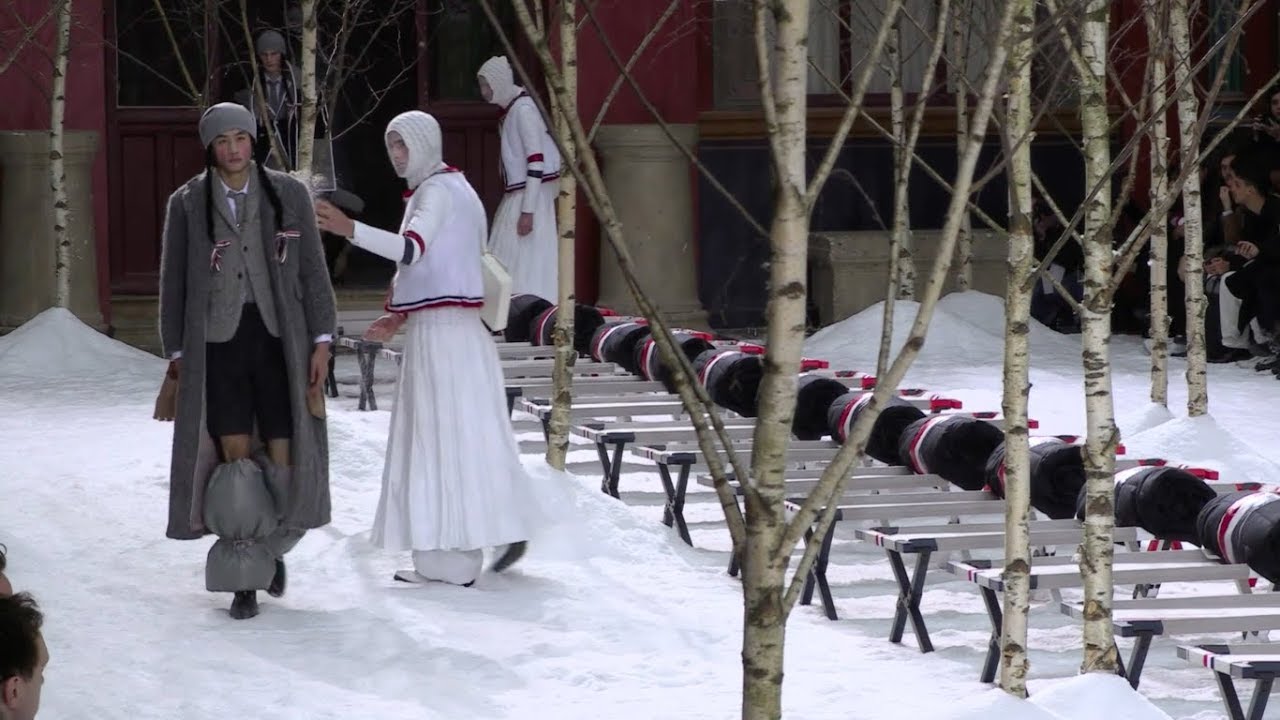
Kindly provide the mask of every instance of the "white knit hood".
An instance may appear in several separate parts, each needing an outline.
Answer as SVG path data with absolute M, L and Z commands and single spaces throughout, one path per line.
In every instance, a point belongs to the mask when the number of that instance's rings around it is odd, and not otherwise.
M 477 75 L 484 78 L 491 88 L 493 93 L 491 102 L 504 109 L 525 90 L 521 87 L 515 84 L 512 69 L 507 59 L 503 56 L 495 56 L 486 61 L 480 68 Z
M 398 115 L 389 122 L 384 138 L 390 155 L 390 143 L 389 134 L 394 131 L 400 135 L 409 151 L 409 157 L 405 172 L 402 176 L 407 182 L 410 189 L 415 189 L 430 175 L 444 165 L 442 158 L 442 142 L 439 124 L 433 116 L 421 111 L 413 110 Z

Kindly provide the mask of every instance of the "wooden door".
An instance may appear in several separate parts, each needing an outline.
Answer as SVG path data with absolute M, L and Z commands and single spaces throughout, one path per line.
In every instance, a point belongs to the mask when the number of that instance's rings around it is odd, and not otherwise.
M 112 292 L 127 294 L 156 294 L 162 229 L 168 195 L 204 167 L 204 155 L 197 134 L 198 111 L 174 59 L 173 49 L 152 0 L 108 0 L 106 30 L 112 37 L 106 45 L 108 189 L 109 276 Z M 210 59 L 205 55 L 205 17 L 201 11 L 168 12 L 168 19 L 176 35 L 183 38 L 183 60 L 194 83 L 205 84 Z
M 503 196 L 498 131 L 498 107 L 481 99 L 476 77 L 480 66 L 492 55 L 506 55 L 503 45 L 480 4 L 472 0 L 420 0 L 419 34 L 425 41 L 419 68 L 419 106 L 436 117 L 442 127 L 444 160 L 464 171 L 483 201 L 491 218 Z M 542 74 L 508 2 L 493 2 L 492 6 L 502 21 L 506 35 L 516 44 L 519 61 L 532 71 L 540 92 Z

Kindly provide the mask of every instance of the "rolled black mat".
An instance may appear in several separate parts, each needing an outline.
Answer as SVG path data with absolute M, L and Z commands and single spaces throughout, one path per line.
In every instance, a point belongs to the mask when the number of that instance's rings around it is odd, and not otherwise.
M 829 377 L 810 374 L 800 376 L 798 383 L 796 405 L 792 428 L 793 436 L 799 440 L 817 440 L 829 434 L 827 418 L 832 403 L 849 391 L 848 387 L 842 383 Z
M 1174 540 L 1195 543 L 1199 542 L 1198 518 L 1208 503 L 1216 498 L 1217 494 L 1205 481 L 1182 469 L 1165 466 L 1142 466 L 1115 473 L 1115 515 L 1117 527 L 1138 527 L 1163 540 Z M 1079 491 L 1076 506 L 1076 519 L 1085 519 L 1086 491 L 1083 486 Z
M 599 310 L 592 306 L 579 303 L 575 305 L 574 322 L 574 348 L 578 355 L 589 355 L 593 338 L 598 329 L 606 323 Z M 554 344 L 553 334 L 559 306 L 545 308 L 534 320 L 530 332 L 530 341 L 533 345 L 549 346 Z
M 508 342 L 531 342 L 533 324 L 538 315 L 548 308 L 553 307 L 552 303 L 538 296 L 530 294 L 518 294 L 511 297 L 508 313 L 508 321 L 504 333 L 504 339 Z
M 1245 563 L 1255 572 L 1272 583 L 1280 583 L 1280 501 L 1280 493 L 1262 491 L 1250 491 L 1217 495 L 1206 503 L 1196 521 L 1200 547 L 1230 563 Z
M 663 362 L 654 339 L 651 335 L 636 345 L 633 354 L 633 360 L 642 378 L 661 382 L 668 392 L 675 393 L 674 377 L 670 368 Z M 711 342 L 699 335 L 678 330 L 671 333 L 673 340 L 677 347 L 692 363 L 701 353 L 714 348 Z
M 1030 505 L 1042 514 L 1051 519 L 1067 519 L 1076 516 L 1079 497 L 1085 482 L 1083 447 L 1069 444 L 1057 438 L 1032 438 L 1030 452 Z M 1004 442 L 992 452 L 986 466 L 987 487 L 999 497 L 1004 497 Z
M 712 348 L 699 354 L 692 362 L 700 380 L 714 403 L 744 417 L 756 417 L 758 413 L 758 392 L 763 373 L 763 365 L 761 356 L 725 348 Z
M 630 373 L 639 375 L 639 369 L 635 363 L 635 350 L 651 333 L 651 328 L 647 325 L 634 322 L 622 322 L 624 323 L 606 324 L 597 329 L 592 339 L 590 356 L 596 361 L 615 363 Z
M 1003 441 L 1003 433 L 995 425 L 973 417 L 954 415 L 937 415 L 917 420 L 909 425 L 899 439 L 899 457 L 901 464 L 908 466 L 917 474 L 935 474 L 964 490 L 980 490 L 986 483 L 986 464 L 992 453 Z
M 902 434 L 911 423 L 925 417 L 925 413 L 900 397 L 895 396 L 890 399 L 873 424 L 866 446 L 865 454 L 881 462 L 893 465 L 899 463 L 899 444 Z M 832 437 L 843 444 L 857 419 L 874 394 L 868 391 L 847 391 L 832 402 L 827 413 L 828 430 Z

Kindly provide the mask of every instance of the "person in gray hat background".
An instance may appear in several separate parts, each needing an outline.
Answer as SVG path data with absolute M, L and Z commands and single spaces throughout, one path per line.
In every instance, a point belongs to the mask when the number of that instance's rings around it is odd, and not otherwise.
M 206 151 L 206 168 L 170 195 L 164 225 L 160 275 L 160 335 L 170 374 L 179 383 L 175 417 L 173 434 L 167 537 L 196 540 L 211 532 L 218 536 L 206 561 L 206 588 L 212 592 L 233 592 L 231 616 L 240 620 L 258 615 L 257 589 L 279 598 L 284 594 L 287 580 L 283 557 L 307 531 L 330 522 L 327 427 L 324 419 L 322 383 L 327 373 L 337 312 L 310 195 L 303 183 L 255 162 L 252 155 L 258 127 L 249 110 L 233 102 L 211 106 L 200 119 L 199 134 Z
M 295 169 L 300 128 L 300 80 L 297 70 L 289 60 L 288 46 L 283 35 L 275 30 L 265 30 L 258 34 L 253 49 L 258 61 L 256 82 L 245 81 L 243 86 L 233 92 L 232 99 L 249 109 L 257 120 L 258 130 L 256 136 L 255 159 L 272 169 L 290 171 Z M 284 162 L 276 155 L 268 130 L 273 126 L 285 156 Z M 259 98 L 259 86 L 266 106 Z

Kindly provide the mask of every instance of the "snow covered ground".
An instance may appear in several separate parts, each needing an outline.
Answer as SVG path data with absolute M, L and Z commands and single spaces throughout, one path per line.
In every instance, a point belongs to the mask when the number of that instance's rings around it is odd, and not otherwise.
M 349 718 L 736 718 L 740 688 L 740 596 L 737 581 L 725 576 L 727 536 L 707 493 L 692 491 L 688 516 L 696 549 L 686 547 L 662 524 L 657 474 L 633 460 L 622 482 L 623 503 L 602 496 L 593 450 L 583 446 L 570 456 L 583 474 L 562 476 L 571 497 L 562 525 L 532 548 L 528 559 L 508 575 L 482 578 L 475 588 L 397 586 L 389 576 L 408 559 L 381 552 L 366 540 L 380 485 L 393 368 L 381 367 L 380 412 L 356 411 L 354 363 L 345 355 L 338 365 L 344 396 L 330 404 L 334 523 L 308 535 L 290 556 L 290 592 L 283 600 L 264 598 L 262 616 L 239 624 L 225 617 L 229 597 L 203 590 L 203 559 L 211 540 L 179 542 L 164 538 L 170 427 L 150 419 L 164 362 L 94 333 L 68 314 L 50 310 L 0 341 L 0 541 L 8 546 L 13 585 L 34 593 L 47 612 L 46 636 L 52 655 L 40 718 L 56 719 Z M 934 571 L 923 605 L 938 652 L 921 656 L 909 634 L 902 646 L 884 640 L 897 596 L 884 555 L 855 541 L 842 527 L 829 572 L 842 620 L 829 622 L 816 607 L 798 607 L 789 624 L 784 715 L 809 720 L 898 717 L 1043 719 L 1172 717 L 1202 720 L 1224 717 L 1210 672 L 1178 662 L 1172 638 L 1155 641 L 1139 696 L 1114 677 L 1073 677 L 1080 662 L 1079 627 L 1046 602 L 1032 611 L 1032 704 L 1013 700 L 976 681 L 989 626 L 975 590 Z M 1136 339 L 1120 338 L 1113 344 L 1118 414 L 1131 452 L 1217 467 L 1225 479 L 1275 482 L 1280 461 L 1271 400 L 1280 390 L 1275 380 L 1232 365 L 1210 368 L 1212 418 L 1186 421 L 1180 360 L 1172 361 L 1171 416 L 1148 406 L 1147 359 Z M 971 293 L 945 298 L 924 351 L 906 382 L 962 398 L 968 409 L 999 409 L 1002 308 L 997 298 Z M 1035 328 L 1032 411 L 1046 433 L 1080 433 L 1084 423 L 1078 339 Z M 879 307 L 813 336 L 805 352 L 843 367 L 874 367 Z M 549 473 L 533 451 L 525 459 L 530 472 Z M 1162 594 L 1231 589 L 1164 586 Z M 899 309 L 902 338 L 913 311 Z

